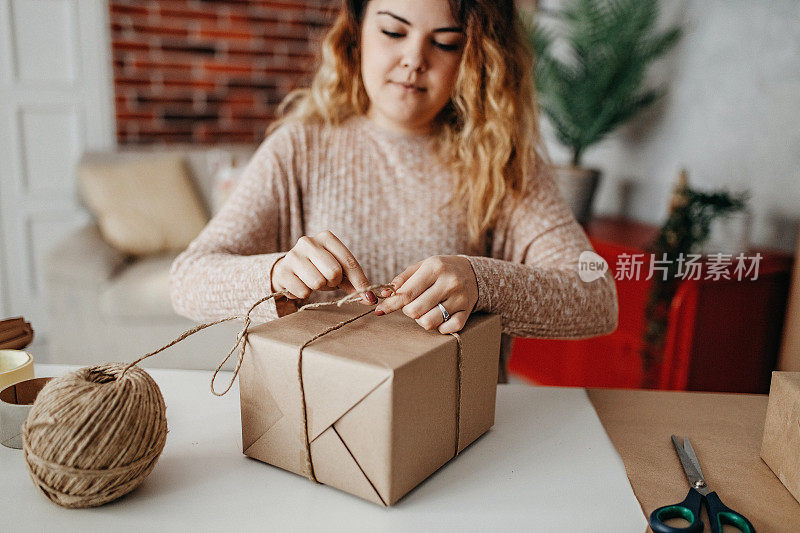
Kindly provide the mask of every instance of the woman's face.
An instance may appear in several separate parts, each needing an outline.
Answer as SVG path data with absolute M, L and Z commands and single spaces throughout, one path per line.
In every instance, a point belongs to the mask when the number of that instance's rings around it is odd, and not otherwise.
M 415 133 L 428 132 L 434 119 L 450 99 L 457 76 L 466 36 L 451 14 L 448 0 L 369 0 L 362 25 L 361 46 L 361 66 L 365 89 L 370 101 L 368 116 L 384 128 L 400 132 Z

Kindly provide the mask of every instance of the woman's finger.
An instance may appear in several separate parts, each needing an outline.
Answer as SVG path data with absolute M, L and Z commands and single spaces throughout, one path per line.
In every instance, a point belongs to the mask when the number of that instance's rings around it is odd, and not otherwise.
M 382 314 L 388 314 L 404 307 L 413 301 L 435 283 L 436 278 L 428 269 L 421 267 L 408 277 L 396 293 L 385 299 L 376 309 Z
M 423 261 L 419 261 L 408 266 L 405 270 L 396 276 L 391 282 L 395 289 L 399 289 L 412 274 L 419 268 Z M 381 297 L 385 298 L 393 294 L 387 289 L 381 289 Z
M 347 278 L 343 278 L 342 282 L 341 282 L 337 288 L 338 289 L 344 290 L 348 295 L 352 294 L 357 291 L 356 290 Z
M 436 329 L 445 322 L 441 309 L 436 305 L 440 302 L 436 303 L 418 318 L 415 319 L 417 323 L 425 329 L 428 330 Z M 462 310 L 459 306 L 457 297 L 450 297 L 441 302 L 447 311 L 451 316 L 447 322 L 454 319 L 456 313 Z
M 349 295 L 357 292 L 350 282 L 344 277 L 342 281 L 337 287 L 324 287 L 319 290 L 324 291 L 332 291 L 343 290 Z M 358 303 L 366 305 L 372 305 L 362 296 Z
M 316 243 L 307 249 L 307 255 L 309 259 L 326 280 L 326 285 L 330 288 L 338 288 L 344 279 L 344 275 L 342 267 L 339 262 L 328 249 Z
M 293 272 L 289 271 L 281 278 L 281 285 L 283 285 L 284 289 L 290 293 L 288 297 L 291 299 L 302 299 L 307 297 L 310 292 L 310 290 Z
M 448 297 L 445 290 L 444 284 L 438 280 L 415 299 L 401 308 L 405 315 L 416 320 L 424 315 L 437 305 Z
M 470 315 L 470 312 L 466 310 L 462 310 L 453 314 L 452 312 L 450 319 L 439 325 L 438 330 L 440 333 L 445 334 L 454 333 L 460 331 L 466 323 Z
M 327 285 L 327 280 L 307 257 L 298 257 L 293 266 L 293 272 L 310 290 L 318 290 Z
M 360 264 L 347 247 L 330 231 L 320 233 L 317 237 L 325 247 L 338 261 L 344 270 L 344 274 L 350 282 L 359 292 L 363 292 L 368 288 L 370 284 Z M 372 303 L 376 303 L 378 298 L 371 291 L 363 297 Z

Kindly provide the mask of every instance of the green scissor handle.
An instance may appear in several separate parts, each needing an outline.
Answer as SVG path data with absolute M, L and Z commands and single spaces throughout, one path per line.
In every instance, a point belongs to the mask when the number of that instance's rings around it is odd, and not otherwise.
M 711 492 L 705 496 L 712 533 L 722 533 L 723 525 L 729 525 L 734 527 L 743 533 L 755 533 L 755 529 L 748 519 L 739 513 L 729 508 L 722 503 L 716 492 Z
M 701 508 L 703 500 L 703 496 L 695 489 L 691 488 L 685 500 L 680 503 L 661 507 L 653 511 L 650 516 L 649 522 L 652 529 L 655 533 L 698 533 L 702 531 L 703 527 L 701 516 Z M 667 525 L 665 521 L 674 518 L 681 518 L 690 523 L 685 527 L 676 527 Z
M 691 488 L 685 500 L 681 503 L 660 507 L 651 513 L 649 522 L 652 529 L 655 533 L 698 533 L 702 531 L 703 527 L 701 516 L 701 507 L 704 501 L 707 506 L 712 533 L 722 533 L 723 525 L 731 525 L 743 533 L 755 533 L 755 529 L 746 517 L 735 511 L 725 506 L 715 492 L 711 492 L 704 496 L 696 489 Z M 665 521 L 674 518 L 681 518 L 690 523 L 685 527 L 676 527 L 667 525 Z

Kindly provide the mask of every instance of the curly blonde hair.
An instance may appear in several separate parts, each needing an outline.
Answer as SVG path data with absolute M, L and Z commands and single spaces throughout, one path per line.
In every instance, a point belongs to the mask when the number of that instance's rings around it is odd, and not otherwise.
M 460 67 L 452 97 L 436 118 L 438 156 L 450 165 L 458 178 L 458 185 L 451 202 L 467 213 L 469 243 L 478 247 L 485 234 L 494 227 L 503 201 L 509 195 L 519 199 L 543 166 L 546 156 L 540 140 L 532 74 L 533 56 L 516 13 L 513 0 L 449 0 L 453 16 L 465 30 L 466 39 Z M 361 74 L 360 39 L 362 23 L 368 0 L 344 0 L 342 8 L 323 41 L 321 63 L 309 88 L 297 89 L 287 96 L 278 109 L 280 118 L 270 126 L 270 132 L 288 120 L 319 121 L 331 126 L 339 124 L 351 116 L 366 114 L 370 105 Z

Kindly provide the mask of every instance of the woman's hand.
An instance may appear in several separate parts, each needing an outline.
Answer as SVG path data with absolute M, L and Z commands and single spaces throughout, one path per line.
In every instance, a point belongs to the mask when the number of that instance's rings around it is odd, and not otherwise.
M 478 292 L 477 279 L 468 259 L 458 256 L 433 256 L 408 267 L 391 282 L 398 291 L 389 297 L 390 290 L 382 289 L 381 296 L 388 296 L 376 309 L 376 315 L 387 314 L 402 308 L 403 313 L 412 318 L 426 330 L 437 328 L 440 333 L 452 333 L 462 329 L 478 300 Z M 439 305 L 440 301 L 451 316 L 445 323 Z
M 366 289 L 370 284 L 359 263 L 347 247 L 331 232 L 326 230 L 312 237 L 307 235 L 299 238 L 295 246 L 273 265 L 271 280 L 274 291 L 287 291 L 290 299 L 305 299 L 315 290 L 329 290 L 344 289 L 349 294 Z M 376 295 L 370 291 L 362 296 L 362 303 L 369 305 L 377 303 Z

